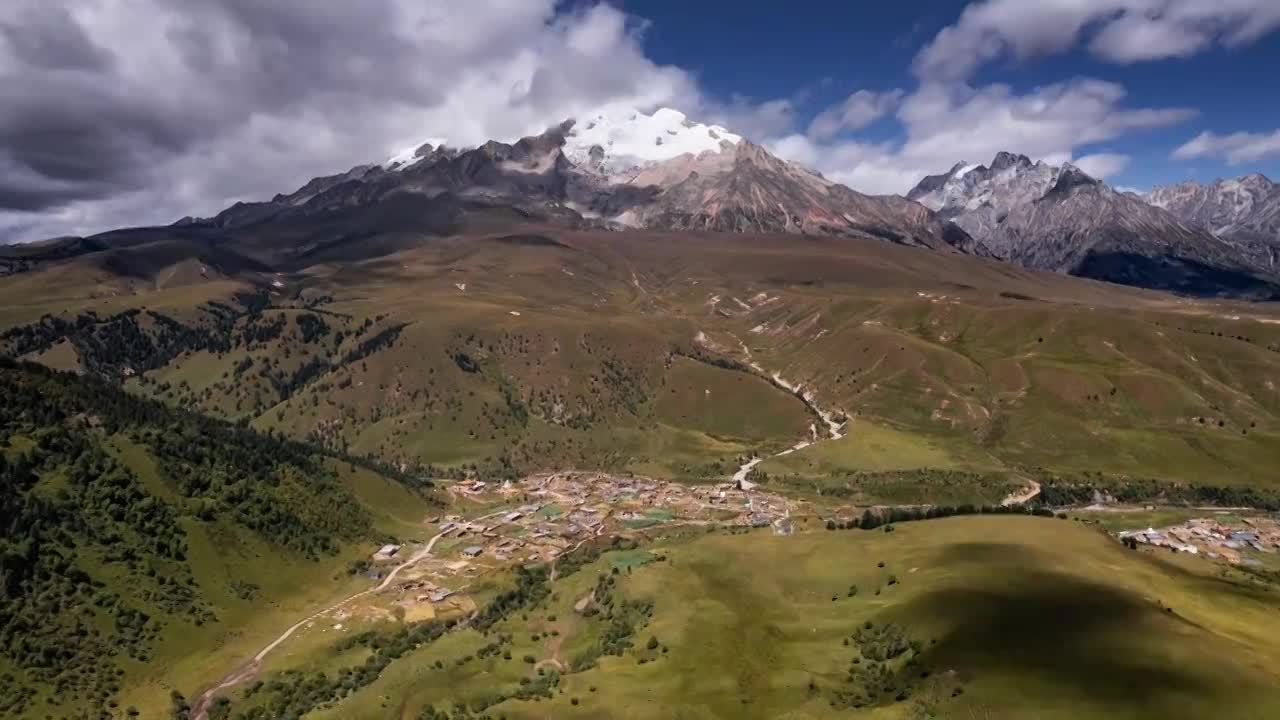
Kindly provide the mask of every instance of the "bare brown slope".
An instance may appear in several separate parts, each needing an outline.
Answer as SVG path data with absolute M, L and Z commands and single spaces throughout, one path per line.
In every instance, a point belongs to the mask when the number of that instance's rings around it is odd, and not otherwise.
M 683 165 L 684 178 L 664 187 L 651 203 L 639 205 L 629 213 L 638 225 L 657 230 L 706 230 L 732 232 L 762 232 L 857 236 L 940 250 L 973 251 L 971 239 L 956 227 L 937 219 L 934 213 L 918 203 L 895 196 L 865 196 L 797 165 L 782 160 L 747 140 L 732 149 L 700 157 Z M 652 173 L 636 178 L 639 185 L 651 179 Z M 671 176 L 658 179 L 671 182 Z

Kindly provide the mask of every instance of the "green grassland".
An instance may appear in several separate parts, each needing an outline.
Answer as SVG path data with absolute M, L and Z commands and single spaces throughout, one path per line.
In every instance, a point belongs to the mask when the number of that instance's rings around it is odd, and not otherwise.
M 549 582 L 535 600 L 484 629 L 457 629 L 390 662 L 375 680 L 308 716 L 319 718 L 422 718 L 428 705 L 450 717 L 560 718 L 815 718 L 851 716 L 885 718 L 1157 718 L 1209 716 L 1245 719 L 1269 717 L 1280 709 L 1275 633 L 1280 627 L 1276 588 L 1256 579 L 1222 577 L 1211 562 L 1125 548 L 1088 524 L 1049 518 L 986 516 L 898 524 L 895 531 L 817 531 L 784 538 L 762 532 L 671 535 L 644 549 L 610 552 L 573 574 Z M 308 667 L 333 667 L 363 658 L 319 647 Z M 270 690 L 232 699 L 232 714 L 271 703 Z M 573 608 L 603 588 L 610 604 L 580 613 Z
M 774 439 L 804 438 L 812 420 L 801 400 L 780 391 L 767 381 L 748 373 L 720 368 L 678 356 L 668 372 L 654 409 L 658 420 L 676 427 L 689 427 L 716 438 L 735 439 L 748 443 L 764 443 Z
M 743 454 L 775 452 L 804 438 L 808 424 L 799 403 L 761 377 L 775 372 L 811 392 L 819 406 L 848 414 L 853 437 L 769 462 L 761 470 L 811 483 L 851 472 L 934 468 L 1012 474 L 1024 467 L 1156 477 L 1173 482 L 1245 486 L 1274 486 L 1274 459 L 1280 451 L 1280 326 L 1269 307 L 1168 296 L 870 242 L 718 235 L 603 234 L 536 228 L 555 242 L 516 245 L 484 234 L 434 239 L 392 253 L 302 267 L 274 288 L 252 275 L 199 277 L 157 268 L 154 282 L 112 278 L 100 264 L 72 261 L 0 280 L 7 327 L 0 349 L 66 368 L 79 367 L 117 379 L 133 392 L 397 465 L 450 475 L 473 470 L 505 476 L 565 466 L 625 469 L 690 480 L 728 476 Z M 71 323 L 91 310 L 90 324 L 29 332 L 46 312 Z M 81 272 L 80 282 L 63 281 L 55 297 L 31 288 Z
M 63 287 L 55 298 L 27 291 L 45 273 L 73 274 L 74 263 L 0 280 L 12 327 L 21 329 L 45 312 L 69 318 L 93 310 L 92 327 L 0 344 L 59 367 L 121 372 L 98 356 L 132 337 L 149 337 L 125 383 L 134 392 L 396 464 L 429 466 L 444 474 L 473 469 L 507 475 L 560 466 L 629 469 L 687 479 L 727 476 L 738 456 L 790 446 L 806 434 L 805 409 L 745 365 L 754 363 L 808 389 L 820 405 L 854 418 L 847 441 L 821 444 L 762 466 L 770 474 L 819 479 L 852 472 L 931 468 L 1007 473 L 1028 467 L 1152 476 L 1177 482 L 1271 486 L 1280 442 L 1280 392 L 1273 378 L 1280 361 L 1280 330 L 1263 307 L 1208 301 L 1173 301 L 1162 295 L 871 243 L 739 237 L 609 236 L 556 230 L 554 243 L 521 246 L 474 236 L 438 240 L 379 258 L 313 266 L 289 277 L 286 290 L 252 294 L 252 279 L 188 278 L 186 306 L 171 286 L 135 282 L 104 306 L 101 265 L 83 268 L 89 282 Z M 174 336 L 152 312 L 204 334 Z M 108 320 L 131 305 L 147 310 L 135 320 Z
M 192 699 L 301 617 L 369 586 L 349 569 L 381 542 L 426 540 L 423 518 L 444 512 L 422 480 L 476 474 L 489 480 L 560 468 L 627 470 L 691 483 L 726 479 L 750 455 L 766 456 L 753 479 L 841 515 L 874 504 L 991 504 L 1035 478 L 1062 504 L 1086 504 L 1098 488 L 1140 507 L 1154 494 L 1194 503 L 1229 495 L 1273 503 L 1280 488 L 1280 315 L 1271 306 L 1179 298 L 875 242 L 815 238 L 575 231 L 529 226 L 544 242 L 511 242 L 510 227 L 441 237 L 366 238 L 263 269 L 287 239 L 262 238 L 258 264 L 203 263 L 180 238 L 89 254 L 0 279 L 0 355 L 85 374 L 81 380 L 4 363 L 0 417 L 0 518 L 4 518 L 0 683 L 5 717 L 121 716 L 130 705 L 163 719 L 173 689 Z M 736 531 L 666 531 L 662 512 L 635 521 L 656 543 L 612 552 L 556 580 L 483 576 L 465 593 L 481 610 L 464 630 L 367 617 L 338 649 L 324 627 L 301 633 L 268 661 L 264 683 L 232 691 L 232 717 L 433 718 L 466 716 L 570 717 L 806 718 L 855 714 L 883 718 L 1270 717 L 1276 714 L 1278 605 L 1265 574 L 1237 576 L 1198 560 L 1124 549 L 1098 529 L 1182 517 L 1164 509 L 1114 514 L 1071 512 L 1091 522 L 988 516 L 899 524 L 894 532 L 828 531 L 802 517 L 795 537 Z M 774 456 L 809 436 L 814 411 L 770 376 L 805 389 L 813 406 L 848 418 L 845 437 Z
M 854 421 L 843 438 L 820 443 L 803 451 L 769 459 L 760 465 L 761 469 L 772 474 L 795 474 L 810 475 L 822 472 L 844 473 L 897 471 L 924 468 L 952 470 L 992 471 L 1000 468 L 1000 462 L 981 448 L 957 441 L 954 437 L 907 432 L 870 421 Z

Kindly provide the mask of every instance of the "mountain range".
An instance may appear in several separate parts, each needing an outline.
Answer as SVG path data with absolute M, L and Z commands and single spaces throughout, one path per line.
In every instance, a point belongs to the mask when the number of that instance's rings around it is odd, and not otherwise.
M 1199 294 L 1228 293 L 1274 297 L 1280 235 L 1214 234 L 1189 201 L 1176 208 L 1112 188 L 1069 163 L 1059 166 L 1002 151 L 987 166 L 959 163 L 946 173 L 925 178 L 907 194 L 965 230 L 980 248 L 993 256 L 1028 267 L 1078 275 L 1113 282 Z
M 1207 185 L 1191 182 L 1155 188 L 1143 197 L 1151 204 L 1167 210 L 1185 221 L 1199 225 L 1222 237 L 1275 243 L 1280 236 L 1280 185 L 1257 173 L 1234 179 L 1222 179 Z
M 403 195 L 431 201 L 444 217 L 456 220 L 466 206 L 509 207 L 530 215 L 560 219 L 576 226 L 741 232 L 771 232 L 860 236 L 941 250 L 973 250 L 970 239 L 920 206 L 897 196 L 870 196 L 858 193 L 797 165 L 779 159 L 761 147 L 720 127 L 694 123 L 675 110 L 660 110 L 650 116 L 633 111 L 599 115 L 583 123 L 571 121 L 511 144 L 492 141 L 471 150 L 458 150 L 427 142 L 382 164 L 356 167 L 342 174 L 314 179 L 298 190 L 263 203 L 239 203 L 209 220 L 184 219 L 183 224 L 235 230 L 306 218 L 372 205 L 404 202 Z
M 1059 167 L 1002 151 L 987 165 L 956 164 L 949 172 L 926 177 L 904 197 L 866 195 L 828 179 L 722 127 L 694 122 L 678 111 L 664 108 L 651 114 L 615 109 L 565 123 L 512 143 L 494 142 L 459 150 L 436 138 L 407 149 L 386 160 L 311 180 L 298 189 L 262 202 L 240 202 L 209 218 L 184 218 L 170 227 L 117 231 L 88 238 L 68 238 L 0 253 L 0 273 L 9 274 L 70 257 L 97 252 L 128 273 L 132 263 L 152 264 L 189 256 L 227 273 L 289 271 L 319 262 L 377 257 L 401 249 L 423 233 L 445 236 L 511 219 L 548 221 L 570 228 L 787 234 L 869 238 L 944 252 L 988 256 L 1032 268 L 1187 294 L 1272 298 L 1280 295 L 1280 190 L 1261 174 L 1205 186 L 1188 183 L 1141 195 L 1115 190 L 1069 163 Z

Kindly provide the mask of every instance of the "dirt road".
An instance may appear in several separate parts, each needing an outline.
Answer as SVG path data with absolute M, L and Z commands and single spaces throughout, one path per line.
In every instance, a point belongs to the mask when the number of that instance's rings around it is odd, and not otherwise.
M 1033 480 L 1028 480 L 1028 485 L 1021 489 L 1012 493 L 1002 500 L 1001 505 L 1006 507 L 1026 504 L 1039 495 L 1041 490 L 1039 483 Z
M 308 623 L 349 603 L 362 597 L 382 591 L 389 587 L 399 573 L 429 556 L 437 542 L 446 534 L 440 533 L 430 539 L 427 545 L 407 560 L 393 568 L 383 580 L 376 586 L 352 595 L 295 623 L 269 644 L 263 648 L 249 661 L 243 664 L 219 683 L 202 694 L 192 709 L 191 716 L 192 720 L 208 720 L 208 710 L 218 693 L 250 680 L 259 672 L 263 661 L 268 655 L 287 640 L 299 629 Z

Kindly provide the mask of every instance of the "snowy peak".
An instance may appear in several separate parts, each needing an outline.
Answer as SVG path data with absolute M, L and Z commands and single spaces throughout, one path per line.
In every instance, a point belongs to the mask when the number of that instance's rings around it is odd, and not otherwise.
M 1059 194 L 1068 193 L 1077 188 L 1084 187 L 1102 186 L 1102 183 L 1070 163 L 1066 163 L 1059 169 L 1057 179 L 1053 187 L 1048 194 Z
M 429 158 L 438 154 L 456 152 L 446 147 L 445 139 L 435 137 L 426 139 L 422 142 L 410 147 L 405 148 L 384 161 L 380 167 L 387 170 L 402 170 L 416 164 L 425 158 Z
M 564 153 L 575 165 L 593 168 L 607 174 L 616 174 L 672 160 L 686 154 L 695 156 L 708 152 L 718 152 L 738 144 L 743 138 L 720 126 L 692 122 L 681 112 L 663 107 L 650 115 L 631 109 L 611 109 L 575 120 L 566 133 Z
M 1148 202 L 1171 212 L 1185 222 L 1201 225 L 1222 236 L 1262 239 L 1280 245 L 1280 186 L 1259 172 L 1238 178 L 1221 179 L 1209 184 L 1190 182 L 1155 188 L 1144 197 Z
M 607 175 L 617 175 L 645 169 L 686 155 L 697 156 L 708 152 L 717 153 L 735 146 L 744 139 L 719 125 L 708 125 L 689 120 L 685 114 L 671 108 L 662 108 L 647 114 L 631 108 L 611 107 L 560 124 L 558 134 L 563 142 L 562 153 L 577 167 Z M 433 137 L 405 148 L 383 162 L 382 167 L 388 170 L 407 170 L 444 152 L 458 154 L 456 150 L 446 149 L 446 139 Z
M 1253 173 L 1240 178 L 1239 182 L 1244 185 L 1250 187 L 1254 187 L 1262 189 L 1273 189 L 1276 185 L 1268 177 L 1261 173 Z
M 743 140 L 718 152 L 687 153 L 644 170 L 614 188 L 623 187 L 631 194 L 641 190 L 653 193 L 646 202 L 631 205 L 618 215 L 600 214 L 631 226 L 680 230 L 787 233 L 870 238 L 949 251 L 953 249 L 970 250 L 972 239 L 951 225 L 939 221 L 935 215 L 922 206 L 899 197 L 870 197 L 853 191 L 799 165 L 780 159 L 755 143 Z
M 565 121 L 539 134 L 512 141 L 492 141 L 464 150 L 452 150 L 438 138 L 415 144 L 358 177 L 322 178 L 297 196 L 282 196 L 271 203 L 258 203 L 222 218 L 225 223 L 259 222 L 264 218 L 366 206 L 386 198 L 419 196 L 437 200 L 443 211 L 462 217 L 475 207 L 512 206 L 525 216 L 596 228 L 788 233 L 869 238 L 946 250 L 971 248 L 972 239 L 922 206 L 898 197 L 869 197 L 853 191 L 795 163 L 788 162 L 719 125 L 700 123 L 669 107 L 646 113 L 629 108 L 612 107 Z

